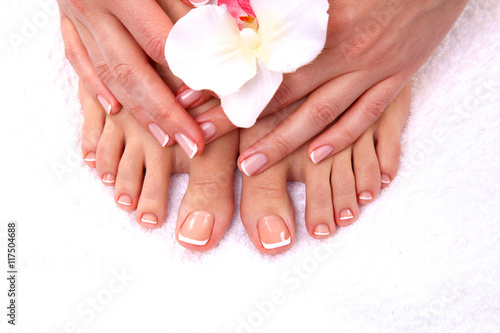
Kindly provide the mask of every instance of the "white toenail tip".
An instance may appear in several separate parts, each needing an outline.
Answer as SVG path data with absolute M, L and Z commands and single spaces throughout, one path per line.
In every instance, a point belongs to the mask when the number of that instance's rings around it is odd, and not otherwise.
M 368 197 L 360 196 L 359 198 L 362 200 L 371 200 L 374 198 L 372 197 Z
M 329 233 L 315 232 L 314 233 L 315 235 L 320 236 L 324 236 L 329 235 Z
M 389 184 L 392 182 L 390 181 L 386 181 L 382 180 L 381 182 L 384 184 Z
M 346 217 L 341 217 L 339 218 L 341 221 L 353 219 L 353 216 L 350 216 Z
M 107 184 L 111 184 L 115 183 L 115 180 L 110 180 L 112 181 L 107 180 L 103 180 L 103 182 Z
M 189 238 L 185 237 L 180 233 L 179 232 L 178 238 L 180 241 L 194 245 L 201 246 L 203 246 L 208 243 L 209 239 L 204 240 L 202 241 L 196 240 Z
M 128 203 L 120 201 L 117 202 L 122 205 L 131 206 L 132 204 L 133 203 Z
M 85 158 L 84 160 L 88 162 L 95 162 L 95 159 Z
M 291 242 L 291 237 L 283 241 L 277 243 L 273 243 L 269 244 L 265 243 L 262 241 L 261 242 L 264 248 L 270 250 L 268 249 L 273 249 L 285 246 L 290 244 Z
M 157 222 L 155 221 L 153 221 L 145 219 L 141 219 L 142 222 L 150 224 L 157 224 Z

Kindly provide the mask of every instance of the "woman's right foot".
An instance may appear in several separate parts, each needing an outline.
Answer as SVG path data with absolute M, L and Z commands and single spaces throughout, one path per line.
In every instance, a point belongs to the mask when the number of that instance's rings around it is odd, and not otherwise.
M 304 182 L 306 186 L 306 204 L 305 219 L 308 232 L 312 237 L 319 239 L 327 238 L 335 233 L 337 226 L 347 226 L 354 222 L 359 215 L 359 205 L 369 204 L 378 196 L 380 189 L 389 185 L 396 176 L 400 155 L 400 139 L 409 113 L 411 97 L 411 89 L 409 84 L 387 108 L 380 119 L 373 125 L 351 146 L 318 164 L 313 164 L 306 154 L 307 143 L 279 163 L 259 174 L 250 177 L 243 175 L 242 195 L 240 208 L 242 221 L 251 240 L 259 251 L 266 254 L 276 254 L 289 250 L 295 239 L 295 222 L 294 209 L 287 190 L 287 180 Z M 250 129 L 240 130 L 240 151 L 245 149 L 273 129 L 275 125 L 299 106 L 300 101 L 284 110 L 261 119 Z

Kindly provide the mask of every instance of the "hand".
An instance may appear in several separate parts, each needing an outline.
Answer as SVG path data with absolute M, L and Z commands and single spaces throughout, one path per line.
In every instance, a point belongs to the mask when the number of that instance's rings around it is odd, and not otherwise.
M 174 24 L 155 0 L 110 0 L 106 1 L 92 0 L 58 0 L 61 14 L 61 28 L 65 44 L 67 57 L 89 92 L 98 99 L 108 113 L 117 113 L 121 107 L 119 101 L 125 105 L 139 122 L 151 131 L 162 145 L 172 145 L 176 139 L 191 158 L 204 150 L 204 135 L 200 128 L 176 100 L 174 94 L 162 80 L 151 64 L 149 57 L 156 63 L 166 66 L 164 47 L 167 35 Z M 174 12 L 179 18 L 190 8 L 179 3 L 185 9 Z M 170 6 L 166 1 L 163 6 Z
M 323 52 L 314 62 L 285 77 L 284 82 L 262 115 L 275 112 L 310 93 L 306 102 L 282 122 L 270 133 L 245 150 L 239 157 L 239 168 L 248 159 L 259 160 L 259 167 L 251 174 L 257 174 L 273 165 L 308 140 L 319 133 L 325 131 L 309 145 L 307 153 L 313 162 L 317 163 L 350 145 L 372 124 L 377 120 L 387 106 L 428 58 L 446 35 L 466 5 L 467 1 L 427 0 L 423 1 L 401 0 L 377 0 L 360 2 L 331 0 L 327 43 Z M 200 124 L 213 123 L 218 131 L 212 140 L 225 133 L 234 127 L 223 115 L 222 108 L 218 107 L 194 119 Z

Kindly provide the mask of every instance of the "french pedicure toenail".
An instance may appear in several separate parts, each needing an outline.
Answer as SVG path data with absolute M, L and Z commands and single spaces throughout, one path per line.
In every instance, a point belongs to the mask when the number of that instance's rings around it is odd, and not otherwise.
M 250 176 L 254 174 L 266 165 L 269 161 L 266 155 L 262 153 L 258 153 L 246 159 L 242 162 L 241 163 L 241 168 L 244 173 L 248 176 Z
M 320 162 L 330 155 L 333 151 L 334 150 L 332 146 L 328 145 L 315 149 L 310 155 L 310 158 L 314 164 L 316 164 Z
M 181 228 L 179 232 L 178 239 L 183 242 L 199 246 L 203 246 L 208 243 L 211 235 L 215 219 L 213 215 L 205 211 L 195 211 L 190 214 L 186 219 Z
M 372 194 L 368 191 L 362 191 L 359 195 L 359 199 L 364 200 L 372 200 L 373 198 Z
M 85 156 L 84 160 L 87 162 L 95 162 L 95 153 L 93 152 L 88 152 Z
M 197 7 L 202 6 L 210 2 L 210 0 L 189 0 L 189 1 L 193 6 Z
M 314 229 L 314 234 L 317 236 L 326 236 L 330 234 L 330 232 L 329 228 L 327 224 L 317 224 Z
M 111 109 L 112 109 L 110 104 L 105 98 L 100 95 L 97 95 L 97 98 L 101 105 L 108 115 L 111 113 Z
M 144 213 L 141 218 L 141 222 L 151 224 L 156 224 L 158 223 L 158 219 L 157 216 L 151 213 Z
M 282 219 L 276 216 L 270 216 L 261 218 L 258 222 L 258 230 L 261 242 L 263 247 L 268 250 L 286 246 L 291 243 L 291 238 L 290 233 Z
M 207 141 L 214 137 L 216 133 L 216 127 L 213 123 L 209 122 L 199 125 L 202 130 L 204 134 L 205 141 Z
M 185 135 L 180 133 L 176 133 L 178 134 L 175 134 L 175 139 L 186 153 L 189 157 L 191 159 L 195 156 L 198 150 L 198 148 L 196 144 L 190 139 Z
M 122 194 L 118 199 L 118 203 L 125 206 L 131 206 L 133 201 L 132 202 L 132 198 L 128 195 L 126 194 Z
M 177 101 L 185 108 L 189 108 L 191 106 L 196 102 L 202 97 L 202 92 L 197 90 L 189 89 L 187 89 L 181 93 L 176 97 Z
M 168 134 L 158 125 L 154 123 L 150 123 L 148 126 L 149 130 L 151 133 L 156 139 L 160 144 L 163 147 L 165 147 L 170 139 Z
M 102 176 L 102 182 L 103 182 L 108 185 L 114 184 L 115 182 L 115 176 L 112 174 L 109 173 Z
M 390 176 L 386 174 L 382 174 L 381 177 L 381 182 L 384 184 L 390 184 L 391 182 L 391 178 Z
M 349 209 L 344 209 L 340 211 L 339 215 L 339 219 L 342 221 L 350 220 L 354 218 L 352 211 Z

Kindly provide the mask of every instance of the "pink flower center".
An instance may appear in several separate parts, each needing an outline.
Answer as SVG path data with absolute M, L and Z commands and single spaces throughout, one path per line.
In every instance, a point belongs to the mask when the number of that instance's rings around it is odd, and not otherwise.
M 239 23 L 239 20 L 245 22 L 249 21 L 249 20 L 253 21 L 256 17 L 255 13 L 254 13 L 249 0 L 218 0 L 218 6 L 225 5 L 227 9 L 236 21 Z

